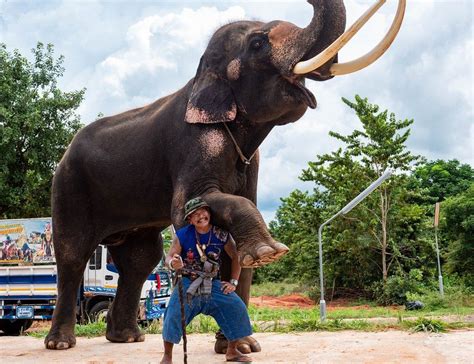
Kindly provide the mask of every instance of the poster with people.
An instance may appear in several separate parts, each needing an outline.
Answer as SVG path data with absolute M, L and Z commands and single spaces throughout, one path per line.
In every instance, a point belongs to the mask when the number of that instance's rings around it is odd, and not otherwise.
M 39 218 L 36 219 L 0 220 L 0 264 L 16 264 L 51 263 L 55 262 L 54 253 L 52 224 L 50 218 Z

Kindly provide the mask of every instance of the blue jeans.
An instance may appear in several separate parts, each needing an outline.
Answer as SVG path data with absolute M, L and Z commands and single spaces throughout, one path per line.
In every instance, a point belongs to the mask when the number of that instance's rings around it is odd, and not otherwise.
M 189 278 L 183 276 L 183 287 L 184 293 L 186 325 L 190 323 L 194 317 L 201 313 L 213 317 L 228 340 L 233 341 L 253 334 L 246 306 L 241 299 L 236 293 L 224 294 L 221 290 L 221 281 L 214 279 L 212 283 L 212 291 L 210 296 L 194 296 L 190 304 L 188 304 L 186 298 L 186 291 L 191 283 Z M 177 285 L 173 291 L 167 308 L 164 315 L 163 331 L 162 334 L 164 341 L 176 344 L 180 342 L 182 335 L 180 303 L 179 300 L 179 286 Z

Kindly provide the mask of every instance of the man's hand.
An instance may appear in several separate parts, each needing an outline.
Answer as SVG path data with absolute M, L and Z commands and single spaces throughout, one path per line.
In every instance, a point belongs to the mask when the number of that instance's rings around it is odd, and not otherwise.
M 181 257 L 179 254 L 175 254 L 171 260 L 170 261 L 169 265 L 173 270 L 177 270 L 183 268 L 184 265 Z
M 221 290 L 222 290 L 224 294 L 228 294 L 233 292 L 237 289 L 236 288 L 232 283 L 225 281 L 220 282 L 222 283 Z

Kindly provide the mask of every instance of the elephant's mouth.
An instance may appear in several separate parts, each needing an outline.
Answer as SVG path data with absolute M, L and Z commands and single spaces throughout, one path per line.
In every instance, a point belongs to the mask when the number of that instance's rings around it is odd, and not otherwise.
M 284 78 L 297 90 L 297 94 L 300 96 L 302 101 L 309 107 L 313 109 L 315 109 L 317 105 L 317 102 L 315 97 L 313 93 L 306 87 L 304 83 L 305 79 L 304 77 L 300 77 L 295 75 L 296 76 L 290 77 L 285 76 Z

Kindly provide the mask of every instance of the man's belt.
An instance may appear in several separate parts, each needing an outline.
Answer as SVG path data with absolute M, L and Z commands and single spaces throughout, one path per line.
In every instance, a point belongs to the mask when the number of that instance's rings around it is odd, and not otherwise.
M 216 276 L 219 269 L 218 265 L 214 264 L 208 260 L 203 263 L 203 271 L 197 271 L 192 269 L 186 268 L 182 268 L 182 272 L 184 273 L 197 275 L 197 278 L 193 281 L 186 291 L 188 303 L 190 303 L 193 297 L 198 295 L 209 296 L 212 290 L 212 279 Z

